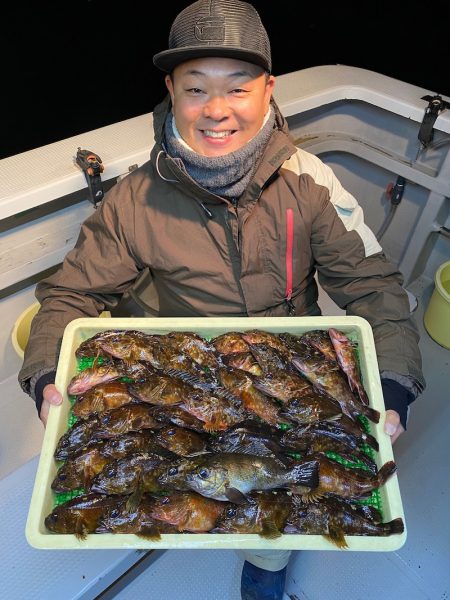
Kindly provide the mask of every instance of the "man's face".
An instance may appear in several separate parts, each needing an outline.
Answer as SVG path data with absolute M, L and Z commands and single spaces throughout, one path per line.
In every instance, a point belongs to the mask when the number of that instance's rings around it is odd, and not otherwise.
M 268 109 L 274 85 L 274 77 L 266 75 L 262 68 L 247 62 L 228 58 L 208 58 L 192 59 L 177 66 L 171 76 L 166 75 L 166 84 L 170 94 L 177 128 L 184 141 L 199 154 L 212 157 L 225 155 L 242 147 L 259 132 Z

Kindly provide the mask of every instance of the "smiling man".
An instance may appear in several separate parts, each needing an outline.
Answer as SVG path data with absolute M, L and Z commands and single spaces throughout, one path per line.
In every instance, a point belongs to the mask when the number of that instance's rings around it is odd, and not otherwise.
M 320 158 L 294 146 L 285 120 L 272 97 L 274 86 L 269 38 L 254 6 L 240 0 L 198 0 L 184 9 L 174 20 L 169 37 L 169 48 L 153 56 L 155 65 L 164 72 L 169 95 L 153 112 L 155 140 L 149 160 L 109 190 L 97 211 L 83 224 L 78 241 L 59 270 L 36 287 L 36 296 L 42 306 L 34 319 L 19 379 L 23 389 L 35 399 L 40 417 L 45 424 L 50 406 L 62 403 L 61 393 L 54 385 L 59 343 L 67 323 L 78 317 L 97 316 L 102 310 L 113 310 L 145 268 L 149 270 L 159 296 L 160 316 L 175 317 L 320 315 L 316 271 L 323 289 L 349 314 L 363 317 L 372 325 L 385 400 L 384 430 L 394 440 L 405 430 L 408 407 L 424 387 L 416 326 L 409 315 L 409 303 L 401 273 L 387 260 L 372 231 L 364 224 L 363 213 L 355 198 L 345 190 L 331 169 Z M 241 590 L 243 600 L 280 600 L 283 595 L 289 551 L 246 551 Z

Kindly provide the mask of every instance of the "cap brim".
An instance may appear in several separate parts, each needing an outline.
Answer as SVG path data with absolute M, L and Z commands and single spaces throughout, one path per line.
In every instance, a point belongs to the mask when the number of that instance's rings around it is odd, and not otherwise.
M 203 47 L 188 47 L 166 50 L 155 54 L 153 58 L 153 62 L 155 66 L 165 72 L 169 73 L 179 64 L 195 58 L 214 57 L 221 57 L 232 58 L 261 66 L 264 70 L 269 71 L 270 69 L 265 57 L 252 51 L 237 47 L 222 47 L 207 46 Z

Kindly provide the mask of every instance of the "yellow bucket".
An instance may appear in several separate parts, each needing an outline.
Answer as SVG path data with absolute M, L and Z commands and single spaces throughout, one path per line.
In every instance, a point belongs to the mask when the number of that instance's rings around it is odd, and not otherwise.
M 16 321 L 12 333 L 12 344 L 17 355 L 23 360 L 24 356 L 24 351 L 28 342 L 32 319 L 38 311 L 40 307 L 40 302 L 35 302 L 24 310 L 19 316 Z M 100 317 L 104 317 L 108 318 L 112 316 L 109 311 L 105 311 L 100 314 Z
M 432 338 L 443 347 L 450 349 L 450 260 L 440 266 L 436 272 L 435 277 L 435 288 L 425 313 L 424 316 L 424 324 L 427 331 Z

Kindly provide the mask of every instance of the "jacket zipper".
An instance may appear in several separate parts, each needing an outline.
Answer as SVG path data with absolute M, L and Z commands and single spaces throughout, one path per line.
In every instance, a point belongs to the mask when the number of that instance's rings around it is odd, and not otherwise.
M 289 316 L 295 316 L 296 312 L 295 307 L 292 301 L 293 271 L 293 248 L 294 226 L 294 222 L 293 209 L 289 208 L 286 211 L 286 284 L 285 301 L 287 305 Z

